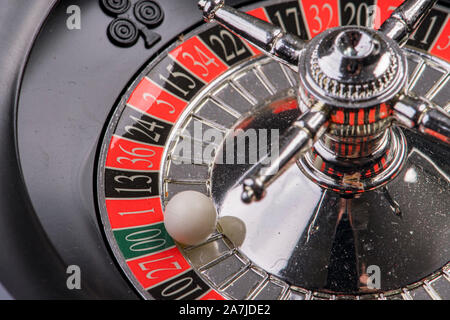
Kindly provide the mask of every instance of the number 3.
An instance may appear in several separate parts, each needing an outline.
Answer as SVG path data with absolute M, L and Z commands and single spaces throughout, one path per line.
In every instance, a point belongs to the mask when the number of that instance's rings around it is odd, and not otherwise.
M 174 106 L 171 104 L 167 102 L 160 100 L 159 100 L 154 96 L 153 95 L 148 93 L 144 93 L 143 96 L 144 100 L 149 101 L 148 98 L 150 98 L 154 101 L 151 103 L 156 102 L 157 105 L 163 104 L 166 105 L 172 109 L 169 112 L 169 114 L 174 114 L 176 110 Z

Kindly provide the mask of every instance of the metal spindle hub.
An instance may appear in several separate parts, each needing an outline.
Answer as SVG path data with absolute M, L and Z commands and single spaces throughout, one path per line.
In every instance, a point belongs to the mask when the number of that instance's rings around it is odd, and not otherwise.
M 327 31 L 314 38 L 308 46 L 300 61 L 300 69 L 301 87 L 300 94 L 316 101 L 322 101 L 331 106 L 350 108 L 354 109 L 372 107 L 389 100 L 403 88 L 406 81 L 406 62 L 398 45 L 377 31 L 359 27 L 338 27 Z
M 341 54 L 346 57 L 361 60 L 361 59 L 371 57 L 377 55 L 380 51 L 380 42 L 373 38 L 368 34 L 361 30 L 347 30 L 340 33 L 336 38 L 335 45 Z
M 299 74 L 300 78 L 299 97 L 300 107 L 304 113 L 316 105 L 324 104 L 330 111 L 330 119 L 327 133 L 322 136 L 313 153 L 306 156 L 309 160 L 300 161 L 301 166 L 308 176 L 321 185 L 336 189 L 341 189 L 346 192 L 350 189 L 370 189 L 383 184 L 390 179 L 401 166 L 404 156 L 403 148 L 398 147 L 402 139 L 399 132 L 388 130 L 392 122 L 390 100 L 402 91 L 407 80 L 406 73 L 407 65 L 403 54 L 397 44 L 377 31 L 359 27 L 350 26 L 331 29 L 319 35 L 309 43 L 300 60 Z M 366 170 L 383 157 L 392 168 L 373 171 L 376 175 L 385 177 L 380 179 L 367 176 L 368 179 L 361 177 L 356 185 L 350 186 L 341 179 L 330 176 L 330 171 L 321 172 L 324 166 L 331 166 L 344 177 Z
M 407 64 L 399 46 L 379 32 L 366 28 L 349 26 L 330 29 L 319 35 L 310 42 L 300 60 L 299 74 L 300 78 L 299 97 L 300 107 L 304 112 L 316 105 L 323 104 L 329 109 L 331 115 L 328 131 L 316 146 L 317 153 L 325 160 L 335 164 L 337 162 L 347 166 L 346 162 L 350 159 L 359 172 L 364 170 L 358 166 L 372 161 L 375 155 L 382 156 L 388 150 L 401 150 L 393 147 L 392 143 L 386 143 L 385 138 L 389 135 L 389 141 L 396 135 L 391 131 L 387 136 L 387 131 L 391 124 L 391 107 L 389 103 L 404 87 L 407 80 Z M 375 184 L 366 181 L 361 184 L 368 188 Z M 402 161 L 402 157 L 398 154 L 390 160 Z M 321 180 L 316 173 L 314 180 Z M 322 181 L 322 185 L 331 185 Z M 335 168 L 341 172 L 343 168 Z

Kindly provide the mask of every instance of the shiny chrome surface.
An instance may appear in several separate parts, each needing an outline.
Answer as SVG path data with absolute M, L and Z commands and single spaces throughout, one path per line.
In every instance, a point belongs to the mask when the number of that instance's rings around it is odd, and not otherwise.
M 401 46 L 403 46 L 422 22 L 425 17 L 437 1 L 438 0 L 415 0 L 411 1 L 406 1 L 395 10 L 390 17 L 381 26 L 379 30 L 387 36 L 394 40 Z
M 282 174 L 303 154 L 309 150 L 312 146 L 322 135 L 325 131 L 328 117 L 327 110 L 319 110 L 315 111 L 309 111 L 301 115 L 283 135 L 280 141 L 279 154 L 274 161 L 271 161 L 269 165 L 264 164 L 264 160 L 259 161 L 249 172 L 249 175 L 255 175 L 256 178 L 251 177 L 244 179 L 243 184 L 244 190 L 241 197 L 243 202 L 250 203 L 255 200 L 261 200 L 265 194 L 264 190 L 275 180 Z
M 450 145 L 450 119 L 444 110 L 440 109 L 435 105 L 426 99 L 410 95 L 408 96 L 401 96 L 394 106 L 396 117 L 399 122 L 409 128 L 416 129 L 423 133 Z
M 432 273 L 448 262 L 448 219 L 447 214 L 449 185 L 448 164 L 444 158 L 449 154 L 445 147 L 428 149 L 426 141 L 416 134 L 408 133 L 397 146 L 408 145 L 409 154 L 401 153 L 407 158 L 404 167 L 388 187 L 366 192 L 358 196 L 346 198 L 331 190 L 324 189 L 315 184 L 296 167 L 291 167 L 279 179 L 272 183 L 265 198 L 248 206 L 240 202 L 240 189 L 239 182 L 252 165 L 243 166 L 216 164 L 212 166 L 211 194 L 217 205 L 220 217 L 231 217 L 245 225 L 241 236 L 244 240 L 235 252 L 253 263 L 247 266 L 255 265 L 291 285 L 290 289 L 298 287 L 314 296 L 331 298 L 338 293 L 363 296 L 372 292 L 374 298 L 392 295 L 420 285 L 411 285 L 411 279 L 421 279 L 424 270 Z M 252 124 L 249 118 L 241 120 L 237 125 L 245 124 L 246 128 L 273 127 L 278 126 L 283 133 L 297 118 L 296 112 L 282 118 L 271 113 L 260 111 Z M 381 267 L 383 283 L 381 290 L 369 290 L 364 282 L 365 268 L 373 263 Z M 428 228 L 435 230 L 431 235 Z M 270 105 L 261 108 L 271 109 Z M 426 155 L 432 153 L 432 158 Z
M 196 269 L 212 286 L 231 299 L 444 299 L 449 284 L 448 243 L 448 196 L 450 189 L 448 150 L 444 146 L 431 144 L 419 135 L 404 129 L 396 128 L 407 147 L 406 159 L 396 178 L 385 187 L 353 197 L 345 197 L 331 190 L 324 189 L 313 182 L 294 165 L 270 185 L 266 198 L 247 206 L 240 201 L 241 183 L 252 164 L 221 164 L 216 161 L 189 166 L 174 164 L 176 146 L 183 138 L 180 131 L 170 139 L 175 142 L 169 154 L 163 179 L 166 199 L 184 189 L 199 190 L 212 197 L 219 212 L 218 232 L 202 245 L 183 248 L 185 255 Z M 179 128 L 188 127 L 192 119 L 227 128 L 227 132 L 243 126 L 247 128 L 279 128 L 282 134 L 301 116 L 298 108 L 275 114 L 269 111 L 277 107 L 277 101 L 296 101 L 296 84 L 292 71 L 266 58 L 260 58 L 235 68 L 207 88 L 190 107 L 180 122 Z M 407 86 L 413 91 L 415 85 L 422 89 L 421 78 L 426 79 L 432 69 L 419 67 L 423 61 L 428 65 L 445 67 L 445 62 L 411 51 L 406 51 L 411 70 L 421 70 Z M 367 289 L 367 267 L 372 264 L 380 265 L 382 284 L 380 290 Z M 231 93 L 241 86 L 242 80 L 256 73 L 267 75 L 257 77 L 258 81 L 236 95 Z M 205 112 L 210 100 L 215 101 L 217 110 L 225 110 L 234 117 L 217 117 Z M 233 226 L 236 234 L 222 233 L 229 225 Z M 214 145 L 218 156 L 223 145 Z M 276 83 L 278 87 L 276 95 L 270 91 Z M 437 91 L 432 99 L 442 99 Z M 243 107 L 242 102 L 244 98 L 248 103 Z M 385 144 L 393 140 L 384 138 Z M 240 107 L 239 111 L 228 106 Z M 209 146 L 204 143 L 202 151 Z M 442 95 L 447 92 L 444 85 Z
M 390 100 L 403 88 L 406 82 L 406 62 L 397 44 L 378 32 L 370 29 L 350 26 L 351 27 L 339 27 L 325 31 L 314 38 L 301 57 L 299 72 L 300 80 L 299 96 L 307 106 L 313 101 L 320 101 L 335 108 L 342 107 L 355 109 L 370 107 Z
M 225 138 L 235 127 L 238 121 L 253 114 L 261 106 L 272 100 L 274 95 L 281 99 L 286 98 L 295 99 L 295 88 L 297 83 L 293 72 L 288 68 L 266 57 L 260 57 L 232 68 L 222 76 L 215 80 L 198 95 L 180 118 L 169 139 L 172 143 L 166 155 L 167 159 L 161 184 L 166 203 L 175 194 L 184 190 L 196 190 L 210 195 L 211 185 L 211 168 Z M 203 138 L 204 130 L 212 130 L 222 139 L 215 141 L 203 141 L 195 138 L 195 128 L 196 124 Z M 184 142 L 192 146 L 191 158 L 184 158 L 180 147 Z M 297 108 L 294 114 L 299 115 Z
M 262 199 L 268 186 L 311 146 L 311 140 L 320 137 L 317 133 L 322 132 L 331 127 L 327 118 L 333 123 L 333 112 L 340 113 L 349 117 L 362 109 L 387 107 L 387 113 L 391 112 L 391 105 L 395 104 L 399 94 L 404 93 L 408 73 L 405 55 L 394 40 L 404 41 L 407 33 L 401 30 L 402 38 L 397 37 L 398 27 L 390 28 L 390 24 L 402 23 L 409 36 L 428 13 L 434 3 L 433 1 L 408 0 L 391 15 L 381 32 L 363 27 L 350 27 L 340 26 L 323 32 L 307 43 L 302 43 L 302 48 L 283 44 L 279 46 L 279 39 L 286 37 L 281 30 L 250 16 L 224 5 L 224 1 L 208 1 L 202 0 L 198 3 L 207 21 L 216 21 L 260 48 L 266 53 L 289 65 L 298 61 L 298 72 L 299 80 L 298 99 L 301 117 L 308 117 L 310 110 L 319 109 L 322 116 L 317 132 L 299 129 L 299 124 L 307 125 L 302 119 L 294 124 L 281 139 L 279 148 L 282 152 L 269 168 L 269 174 L 267 174 L 262 163 L 257 164 L 243 181 L 242 200 L 246 203 Z M 333 135 L 337 142 L 337 150 L 346 149 L 349 138 L 365 136 L 365 140 L 376 141 L 367 153 L 353 154 L 347 159 L 358 165 L 358 156 L 362 158 L 380 148 L 383 139 L 377 139 L 383 131 L 387 130 L 391 123 L 384 117 L 377 121 L 368 121 L 361 124 L 350 124 L 343 130 L 335 129 Z M 448 115 L 434 114 L 426 117 L 429 126 L 434 128 L 430 134 L 441 137 L 441 141 L 450 142 L 449 132 L 446 127 L 449 120 Z M 384 181 L 377 186 L 381 187 L 387 179 L 372 179 L 369 189 L 377 187 L 373 181 Z M 294 55 L 280 56 L 274 52 L 284 52 L 283 47 Z M 361 143 L 355 150 L 367 150 L 366 146 Z M 403 166 L 400 162 L 393 166 L 398 169 Z M 396 161 L 402 161 L 405 157 L 397 156 Z M 352 140 L 353 144 L 358 145 L 358 138 Z M 344 186 L 342 192 L 350 192 Z M 320 180 L 312 177 L 313 182 Z M 358 168 L 362 171 L 367 168 Z M 391 172 L 390 176 L 397 175 Z
M 317 152 L 310 152 L 303 157 L 299 159 L 298 164 L 303 173 L 313 181 L 322 187 L 346 194 L 351 194 L 360 193 L 382 187 L 388 183 L 398 175 L 400 170 L 404 166 L 407 153 L 406 140 L 401 130 L 396 127 L 389 128 L 381 142 L 376 144 L 379 150 L 373 151 L 370 157 L 358 157 L 356 161 L 343 161 L 339 159 L 332 159 L 321 157 L 329 150 L 325 151 L 319 147 L 320 143 L 316 148 Z M 378 165 L 378 169 L 375 169 L 375 165 L 383 160 L 384 166 Z M 330 169 L 323 170 L 324 163 Z
M 366 192 L 359 197 L 345 199 L 335 192 L 322 189 L 300 173 L 297 168 L 292 167 L 275 183 L 270 186 L 267 196 L 260 202 L 252 204 L 250 208 L 239 201 L 240 187 L 231 187 L 219 205 L 220 216 L 231 216 L 242 221 L 246 225 L 245 239 L 239 250 L 256 265 L 292 285 L 315 290 L 320 292 L 362 294 L 368 291 L 361 279 L 369 265 L 378 265 L 383 272 L 381 292 L 402 288 L 440 268 L 448 262 L 448 218 L 445 210 L 448 206 L 448 176 L 441 174 L 441 168 L 429 169 L 437 164 L 420 150 L 410 145 L 412 149 L 405 167 L 396 179 L 389 184 L 387 196 L 385 190 Z M 217 194 L 221 194 L 230 184 L 214 177 L 219 177 L 221 168 L 217 167 L 213 173 L 212 193 L 215 200 Z M 237 172 L 227 169 L 227 177 L 232 178 Z

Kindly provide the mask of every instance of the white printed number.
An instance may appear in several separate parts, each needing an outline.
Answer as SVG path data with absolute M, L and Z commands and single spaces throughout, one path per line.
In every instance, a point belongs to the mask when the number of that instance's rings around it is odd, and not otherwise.
M 319 15 L 319 13 L 320 11 L 318 6 L 314 4 L 310 8 L 310 10 L 314 10 L 315 12 L 314 20 L 317 22 L 319 28 L 311 30 L 315 33 L 318 33 L 322 31 L 323 29 L 323 25 L 322 20 Z M 322 6 L 322 10 L 327 10 L 329 13 L 329 18 L 325 29 L 329 28 L 331 24 L 333 18 L 333 14 L 332 7 L 328 4 L 327 3 Z

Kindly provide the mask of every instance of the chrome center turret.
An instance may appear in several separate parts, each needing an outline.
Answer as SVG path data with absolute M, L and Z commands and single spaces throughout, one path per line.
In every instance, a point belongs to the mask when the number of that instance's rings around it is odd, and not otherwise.
M 267 187 L 294 163 L 298 162 L 306 175 L 319 185 L 345 194 L 362 192 L 380 187 L 396 175 L 404 160 L 406 146 L 401 131 L 391 126 L 394 120 L 403 125 L 444 141 L 450 144 L 450 118 L 424 99 L 411 96 L 404 91 L 407 80 L 407 66 L 406 59 L 400 47 L 421 23 L 436 1 L 424 0 L 407 0 L 386 20 L 378 31 L 358 26 L 343 26 L 326 30 L 309 41 L 305 41 L 277 27 L 225 5 L 223 0 L 206 1 L 200 0 L 199 5 L 207 22 L 215 21 L 247 40 L 270 56 L 297 71 L 299 79 L 298 100 L 302 114 L 286 132 L 280 140 L 279 157 L 268 166 L 263 164 L 264 160 L 257 164 L 243 181 L 242 201 L 249 203 L 263 198 Z
M 331 106 L 350 108 L 370 107 L 389 100 L 403 88 L 406 81 L 406 61 L 399 46 L 393 41 L 377 31 L 359 27 L 338 27 L 327 31 L 319 35 L 309 43 L 300 59 L 299 75 L 300 77 L 301 95 L 307 94 L 310 98 L 324 102 Z
M 395 42 L 378 31 L 362 27 L 349 26 L 330 29 L 320 34 L 310 41 L 302 52 L 299 61 L 299 106 L 303 113 L 307 112 L 315 106 L 320 105 L 331 113 L 327 131 L 316 145 L 316 152 L 323 158 L 334 163 L 339 162 L 343 165 L 349 166 L 348 160 L 353 161 L 352 165 L 360 171 L 365 170 L 356 166 L 369 162 L 390 148 L 390 144 L 385 140 L 391 140 L 394 134 L 388 129 L 392 122 L 391 102 L 403 89 L 407 80 L 407 64 L 403 52 Z

